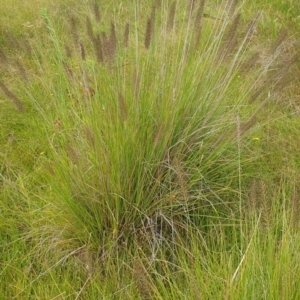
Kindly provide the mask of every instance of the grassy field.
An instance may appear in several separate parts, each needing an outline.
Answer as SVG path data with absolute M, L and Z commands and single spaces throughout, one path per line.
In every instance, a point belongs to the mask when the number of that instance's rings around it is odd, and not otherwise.
M 297 0 L 211 1 L 193 0 L 115 1 L 52 1 L 38 0 L 26 1 L 7 0 L 1 6 L 0 29 L 0 299 L 264 299 L 300 299 L 300 207 L 300 140 L 300 71 L 299 48 L 300 8 Z

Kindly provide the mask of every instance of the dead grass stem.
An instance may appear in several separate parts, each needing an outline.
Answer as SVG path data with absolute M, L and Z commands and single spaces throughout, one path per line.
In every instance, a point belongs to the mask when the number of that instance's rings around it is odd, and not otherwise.
M 9 90 L 5 84 L 1 81 L 0 82 L 0 88 L 5 95 L 10 99 L 19 112 L 23 113 L 25 110 L 23 105 L 21 101 L 14 93 Z

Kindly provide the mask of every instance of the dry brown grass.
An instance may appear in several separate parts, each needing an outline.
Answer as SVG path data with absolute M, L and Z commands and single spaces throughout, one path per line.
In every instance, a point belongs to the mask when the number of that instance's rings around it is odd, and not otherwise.
M 9 90 L 5 84 L 1 81 L 0 82 L 0 88 L 5 96 L 11 100 L 11 101 L 14 105 L 18 111 L 22 113 L 25 112 L 25 109 L 22 102 L 13 92 Z
M 297 230 L 299 229 L 300 221 L 300 200 L 299 191 L 297 187 L 295 186 L 292 196 L 291 201 L 291 224 L 294 229 Z
M 80 53 L 82 60 L 86 60 L 86 53 L 84 44 L 80 42 L 79 46 L 80 48 Z
M 258 211 L 259 205 L 260 191 L 258 181 L 257 179 L 253 179 L 250 184 L 250 188 L 248 201 L 247 205 L 248 207 L 248 211 L 251 213 L 255 213 Z
M 265 182 L 261 180 L 260 183 L 260 204 L 261 218 L 261 222 L 262 228 L 266 229 L 270 228 L 272 215 L 272 200 L 273 198 L 269 187 L 266 182 Z
M 189 192 L 188 183 L 189 182 L 188 177 L 182 166 L 181 162 L 175 157 L 173 160 L 173 166 L 176 176 L 176 178 L 177 184 L 179 188 L 178 190 L 180 199 L 184 201 L 188 201 L 189 197 L 189 196 L 188 190 Z
M 97 62 L 102 63 L 104 61 L 103 54 L 103 49 L 101 37 L 100 33 L 97 33 L 93 40 L 93 45 L 96 58 Z
M 173 30 L 175 25 L 175 21 L 176 7 L 176 1 L 173 1 L 169 9 L 169 12 L 167 22 L 167 31 L 169 32 Z
M 238 31 L 240 23 L 240 16 L 238 13 L 233 20 L 231 24 L 227 29 L 222 39 L 222 44 L 219 50 L 219 54 L 217 55 L 222 59 L 220 60 L 226 59 L 236 50 L 238 43 Z
M 27 81 L 28 81 L 28 75 L 26 69 L 19 59 L 16 59 L 15 62 L 15 64 L 19 71 L 19 73 L 24 80 Z
M 120 116 L 123 121 L 125 121 L 126 120 L 128 115 L 126 103 L 124 98 L 122 94 L 120 92 L 118 95 L 118 100 Z
M 198 8 L 194 23 L 195 36 L 194 47 L 195 51 L 198 47 L 201 39 L 202 33 L 202 22 L 204 11 L 205 4 L 205 0 L 202 0 Z
M 267 229 L 271 227 L 273 211 L 272 213 L 273 206 L 272 202 L 274 194 L 271 190 L 265 180 L 259 179 L 253 179 L 250 184 L 249 194 L 247 206 L 248 212 L 251 214 L 260 215 L 261 226 L 263 229 Z
M 129 40 L 130 26 L 128 22 L 127 22 L 125 26 L 124 35 L 123 41 L 123 45 L 126 49 L 127 48 L 129 44 Z
M 153 39 L 155 23 L 156 15 L 156 8 L 155 4 L 152 8 L 151 14 L 147 21 L 145 36 L 144 41 L 145 48 L 148 49 L 150 48 L 151 40 Z
M 93 7 L 94 15 L 95 19 L 99 24 L 101 21 L 101 14 L 99 5 L 97 1 L 95 0 Z
M 86 16 L 86 30 L 87 34 L 91 41 L 95 40 L 94 39 L 94 36 L 92 23 L 90 18 L 88 17 L 90 16 Z
M 117 43 L 116 26 L 114 22 L 111 22 L 110 34 L 107 38 L 105 34 L 102 34 L 102 39 L 103 55 L 104 59 L 106 62 L 110 62 L 116 57 L 117 47 Z

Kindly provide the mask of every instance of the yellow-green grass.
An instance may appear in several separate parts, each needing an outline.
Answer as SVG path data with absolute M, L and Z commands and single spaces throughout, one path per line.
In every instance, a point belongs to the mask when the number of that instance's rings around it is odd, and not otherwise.
M 228 58 L 218 59 L 227 48 L 220 52 L 224 38 L 210 39 L 232 24 L 215 18 L 223 18 L 220 1 L 205 4 L 202 38 L 199 47 L 185 55 L 184 43 L 193 33 L 193 22 L 187 23 L 186 4 L 178 0 L 173 33 L 170 29 L 171 1 L 157 1 L 156 24 L 148 49 L 144 46 L 148 18 L 153 14 L 152 3 L 136 6 L 130 1 L 100 3 L 102 23 L 98 24 L 93 12 L 93 4 L 54 1 L 50 6 L 44 1 L 27 4 L 4 3 L 4 17 L 0 19 L 1 48 L 7 56 L 1 63 L 1 82 L 22 102 L 22 110 L 11 95 L 1 89 L 1 120 L 0 162 L 1 295 L 3 299 L 268 299 L 299 299 L 299 236 L 298 232 L 299 176 L 298 136 L 299 62 L 296 57 L 291 69 L 294 80 L 287 84 L 277 80 L 281 70 L 297 51 L 298 15 L 296 2 L 290 2 L 290 8 L 281 1 L 272 2 L 252 1 L 241 6 L 241 22 L 238 28 L 240 44 L 249 21 L 253 20 L 257 11 L 262 10 L 257 28 L 248 47 L 235 49 Z M 86 14 L 91 19 L 94 33 L 104 30 L 109 33 L 112 19 L 115 23 L 119 42 L 128 20 L 130 24 L 129 48 L 120 47 L 112 62 L 98 63 L 90 37 L 86 32 Z M 74 39 L 70 15 L 80 23 L 79 30 L 86 53 L 85 61 Z M 256 51 L 261 54 L 258 64 L 246 72 L 239 69 L 239 63 Z M 263 68 L 278 54 L 278 58 L 269 71 Z M 65 43 L 74 51 L 71 58 L 66 58 Z M 23 42 L 29 40 L 32 47 L 31 53 L 27 52 Z M 65 66 L 71 69 L 74 77 L 70 78 Z M 253 96 L 257 87 L 262 91 L 257 97 Z M 281 45 L 278 38 L 286 27 Z M 211 30 L 216 25 L 220 31 Z

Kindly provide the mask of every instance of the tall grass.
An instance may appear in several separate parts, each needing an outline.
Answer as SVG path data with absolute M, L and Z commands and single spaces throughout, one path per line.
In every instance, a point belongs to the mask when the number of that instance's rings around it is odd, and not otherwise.
M 295 288 L 299 265 L 295 256 L 298 243 L 296 225 L 297 182 L 290 173 L 270 179 L 272 173 L 261 169 L 268 165 L 268 157 L 261 154 L 267 145 L 255 135 L 269 126 L 269 119 L 274 117 L 275 98 L 296 83 L 292 72 L 297 72 L 298 53 L 295 40 L 282 33 L 270 46 L 260 45 L 255 35 L 261 20 L 259 13 L 247 23 L 241 14 L 242 4 L 234 0 L 205 6 L 205 1 L 155 1 L 141 8 L 138 3 L 128 6 L 128 17 L 120 11 L 110 16 L 95 2 L 85 16 L 73 14 L 59 25 L 45 8 L 42 13 L 45 28 L 40 39 L 32 42 L 30 55 L 22 50 L 19 55 L 31 62 L 26 66 L 19 57 L 14 63 L 19 74 L 14 80 L 4 77 L 0 87 L 5 96 L 22 116 L 30 113 L 35 118 L 27 122 L 40 137 L 36 155 L 30 162 L 32 173 L 25 168 L 10 175 L 9 143 L 5 144 L 1 181 L 2 207 L 10 226 L 3 225 L 3 278 L 13 282 L 3 290 L 3 297 L 22 299 L 45 297 L 67 299 L 111 298 L 146 299 L 249 299 L 297 299 L 299 290 Z M 13 278 L 15 270 L 26 273 Z M 7 249 L 15 246 L 11 256 Z M 10 204 L 17 199 L 19 204 Z

